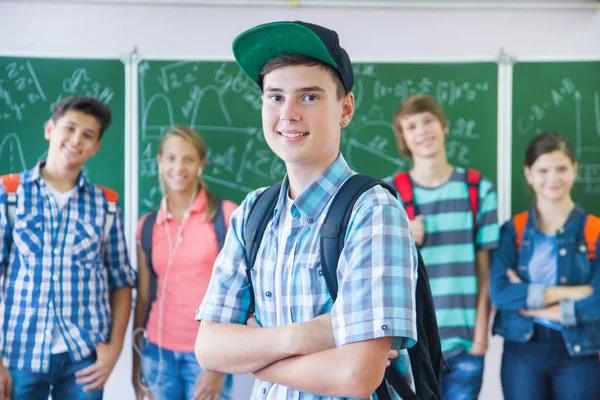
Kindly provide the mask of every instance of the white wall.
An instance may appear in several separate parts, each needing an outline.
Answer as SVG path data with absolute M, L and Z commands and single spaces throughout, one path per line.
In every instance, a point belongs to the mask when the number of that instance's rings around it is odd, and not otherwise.
M 501 48 L 520 59 L 600 59 L 600 13 L 592 10 L 534 9 L 407 9 L 246 7 L 170 6 L 120 4 L 80 4 L 53 2 L 21 2 L 0 0 L 0 55 L 30 55 L 113 56 L 128 52 L 136 45 L 143 56 L 168 58 L 185 57 L 232 59 L 230 47 L 233 38 L 243 30 L 254 25 L 275 20 L 303 20 L 325 25 L 338 31 L 342 44 L 355 61 L 403 60 L 492 60 Z M 129 341 L 106 389 L 106 399 L 133 399 L 130 383 L 131 352 Z M 502 399 L 499 380 L 501 341 L 494 337 L 487 360 L 482 400 Z M 246 380 L 238 385 L 235 400 L 247 398 L 243 390 L 249 386 Z

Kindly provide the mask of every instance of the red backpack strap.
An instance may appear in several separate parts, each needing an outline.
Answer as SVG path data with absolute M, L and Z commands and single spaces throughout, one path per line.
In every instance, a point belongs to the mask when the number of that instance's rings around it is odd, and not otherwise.
M 0 179 L 5 189 L 8 194 L 16 194 L 20 181 L 19 174 L 15 173 L 0 176 Z
M 473 226 L 476 231 L 477 225 L 477 219 L 479 200 L 479 190 L 482 176 L 480 172 L 476 170 L 472 169 L 466 169 L 466 179 L 468 187 L 469 199 L 473 220 Z
M 115 216 L 117 210 L 118 194 L 117 192 L 101 185 L 97 185 L 101 188 L 107 202 L 107 217 L 105 225 L 104 234 L 104 239 L 105 241 L 109 238 L 110 231 L 114 222 Z
M 408 172 L 400 172 L 394 176 L 395 185 L 402 200 L 403 204 L 408 216 L 409 220 L 414 220 L 415 216 L 415 208 L 413 192 L 412 184 Z
M 593 260 L 597 254 L 597 243 L 598 237 L 600 233 L 600 218 L 596 216 L 589 214 L 587 218 L 586 223 L 584 229 L 584 235 L 586 243 L 587 249 L 587 256 L 589 260 Z
M 517 252 L 520 252 L 520 248 L 528 218 L 528 211 L 525 211 L 513 216 L 512 220 L 515 230 L 515 245 Z

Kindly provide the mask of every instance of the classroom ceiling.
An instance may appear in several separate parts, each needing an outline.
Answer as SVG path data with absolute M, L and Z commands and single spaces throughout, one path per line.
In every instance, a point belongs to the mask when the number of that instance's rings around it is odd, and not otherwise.
M 293 7 L 300 6 L 330 6 L 351 7 L 355 6 L 366 7 L 482 7 L 559 7 L 594 8 L 600 10 L 600 0 L 30 0 L 28 1 L 64 3 L 66 2 L 113 3 L 164 4 L 238 5 L 264 5 Z

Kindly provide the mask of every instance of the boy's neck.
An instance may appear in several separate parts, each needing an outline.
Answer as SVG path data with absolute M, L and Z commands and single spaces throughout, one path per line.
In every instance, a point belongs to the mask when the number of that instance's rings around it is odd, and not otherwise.
M 317 165 L 302 165 L 286 163 L 286 167 L 289 184 L 289 196 L 291 200 L 294 200 L 301 194 L 321 175 L 330 167 L 339 155 L 338 154 L 332 159 L 321 162 Z
M 553 234 L 559 229 L 563 227 L 575 205 L 569 194 L 562 199 L 555 201 L 540 198 L 536 199 L 536 207 L 539 217 L 539 229 L 543 232 Z
M 410 171 L 411 178 L 422 187 L 438 187 L 448 181 L 454 170 L 453 166 L 449 164 L 445 154 L 443 154 L 436 157 L 426 158 L 415 158 L 414 161 L 413 167 Z
M 76 170 L 70 170 L 54 167 L 52 164 L 46 163 L 40 170 L 41 175 L 46 182 L 48 184 L 58 191 L 58 192 L 65 193 L 74 188 L 77 184 L 82 169 Z

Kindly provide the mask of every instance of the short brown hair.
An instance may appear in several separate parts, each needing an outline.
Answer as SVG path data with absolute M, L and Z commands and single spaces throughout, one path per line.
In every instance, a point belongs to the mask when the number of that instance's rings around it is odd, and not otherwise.
M 342 99 L 346 93 L 344 85 L 340 77 L 334 68 L 328 64 L 315 58 L 301 54 L 284 54 L 279 56 L 278 56 L 271 59 L 264 65 L 260 72 L 258 79 L 258 83 L 262 91 L 263 89 L 263 80 L 265 75 L 279 68 L 290 66 L 318 66 L 328 71 L 331 75 L 336 87 L 336 95 L 338 101 Z
M 439 103 L 431 96 L 423 94 L 418 94 L 409 97 L 403 102 L 399 106 L 394 116 L 393 121 L 394 131 L 399 152 L 405 157 L 412 160 L 412 155 L 405 142 L 400 119 L 408 117 L 420 113 L 429 112 L 434 115 L 434 117 L 438 119 L 444 130 L 448 128 L 449 124 L 448 118 Z
M 52 109 L 53 113 L 52 120 L 55 122 L 63 116 L 67 111 L 72 110 L 78 111 L 95 117 L 100 126 L 100 133 L 99 140 L 101 139 L 104 132 L 107 129 L 111 122 L 111 112 L 107 105 L 95 97 L 85 96 L 71 96 L 63 99 L 56 103 Z

